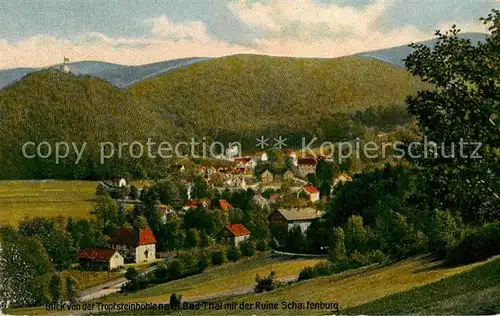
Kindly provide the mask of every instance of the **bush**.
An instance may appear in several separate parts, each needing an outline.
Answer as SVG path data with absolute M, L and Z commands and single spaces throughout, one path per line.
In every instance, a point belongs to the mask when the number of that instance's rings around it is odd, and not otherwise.
M 500 255 L 500 221 L 487 224 L 480 228 L 469 233 L 460 244 L 451 250 L 447 258 L 447 262 L 451 264 L 464 264 L 478 261 L 485 260 L 495 255 Z
M 214 265 L 220 265 L 228 261 L 227 260 L 227 259 L 224 252 L 222 251 L 217 251 L 212 253 L 212 258 L 211 258 L 213 266 Z
M 298 277 L 298 281 L 300 281 L 310 279 L 314 277 L 314 271 L 312 267 L 304 267 L 300 272 Z
M 387 256 L 380 250 L 376 250 L 371 252 L 368 254 L 368 262 L 371 263 L 379 263 L 383 262 L 387 260 Z
M 356 267 L 358 267 L 366 265 L 369 263 L 367 256 L 357 251 L 355 251 L 349 255 L 349 262 L 353 264 Z
M 240 245 L 241 254 L 244 256 L 250 257 L 254 255 L 255 253 L 255 243 L 252 241 L 245 241 L 244 243 L 243 241 Z
M 258 275 L 256 276 L 256 280 L 257 284 L 254 289 L 255 293 L 259 293 L 268 291 L 272 291 L 276 286 L 277 285 L 275 281 L 275 272 L 273 271 L 271 272 L 270 273 L 268 277 L 262 278 Z
M 178 259 L 174 259 L 169 263 L 168 268 L 168 274 L 171 279 L 174 280 L 179 278 L 186 274 L 186 268 L 183 261 L 182 261 Z
M 314 277 L 330 275 L 331 271 L 331 267 L 329 263 L 327 261 L 323 261 L 316 264 L 313 269 L 314 275 Z
M 158 283 L 160 283 L 168 281 L 169 275 L 168 267 L 165 265 L 163 264 L 159 266 L 158 267 L 154 272 L 155 277 Z
M 136 269 L 132 267 L 129 267 L 126 272 L 124 276 L 127 280 L 131 281 L 135 280 L 138 276 L 138 273 Z
M 232 246 L 230 246 L 227 250 L 227 259 L 231 261 L 236 261 L 240 259 L 241 257 L 241 253 L 238 247 Z
M 182 303 L 181 298 L 182 300 L 182 295 L 174 293 L 172 293 L 170 297 L 169 304 L 172 309 L 176 309 L 180 308 Z
M 95 195 L 100 196 L 107 195 L 108 193 L 103 184 L 102 185 L 101 183 L 97 185 Z
M 184 267 L 184 271 L 183 275 L 190 275 L 194 274 L 198 272 L 198 259 L 193 253 L 187 252 L 189 253 L 184 253 L 178 256 L 177 259 L 181 261 Z
M 434 215 L 430 230 L 428 234 L 430 241 L 429 240 L 431 251 L 440 259 L 446 257 L 449 252 L 459 244 L 463 240 L 465 232 L 464 226 L 459 215 L 455 215 L 448 211 L 443 211 L 437 210 Z
M 268 250 L 268 245 L 266 241 L 267 240 L 261 239 L 259 239 L 256 244 L 256 249 L 259 251 L 264 251 Z
M 199 257 L 198 262 L 197 269 L 198 267 L 198 272 L 202 272 L 211 264 L 211 260 L 210 255 L 206 252 L 202 252 Z

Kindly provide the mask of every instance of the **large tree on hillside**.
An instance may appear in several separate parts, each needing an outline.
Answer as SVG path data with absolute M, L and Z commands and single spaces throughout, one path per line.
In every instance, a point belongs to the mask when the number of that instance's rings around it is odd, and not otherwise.
M 500 218 L 499 180 L 500 132 L 500 121 L 498 117 L 500 101 L 500 11 L 494 9 L 488 17 L 481 20 L 489 26 L 490 34 L 484 42 L 473 45 L 470 40 L 458 37 L 459 30 L 454 26 L 446 33 L 436 32 L 438 40 L 434 49 L 423 45 L 411 45 L 416 50 L 405 60 L 407 69 L 413 74 L 434 85 L 435 89 L 420 92 L 416 95 L 408 98 L 409 112 L 417 118 L 422 135 L 438 145 L 427 146 L 427 157 L 423 145 L 421 149 L 422 157 L 412 160 L 425 168 L 422 181 L 426 205 L 431 209 L 436 208 L 458 210 L 466 222 L 481 222 Z

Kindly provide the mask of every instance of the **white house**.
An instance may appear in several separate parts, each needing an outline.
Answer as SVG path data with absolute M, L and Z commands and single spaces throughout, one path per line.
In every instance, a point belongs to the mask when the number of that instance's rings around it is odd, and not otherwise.
M 120 187 L 125 187 L 127 186 L 127 182 L 126 179 L 120 177 L 117 177 L 110 179 L 110 182 L 114 185 Z
M 80 264 L 80 267 L 85 268 L 96 270 L 104 270 L 108 271 L 122 267 L 124 264 L 124 259 L 122 255 L 115 249 L 107 249 L 87 248 L 79 251 L 78 256 Z
M 149 227 L 141 228 L 134 228 L 128 229 L 123 227 L 118 229 L 117 233 L 109 241 L 111 248 L 119 251 L 123 256 L 126 262 L 131 262 L 138 263 L 152 261 L 156 259 L 156 239 L 153 233 Z
M 311 185 L 305 185 L 303 189 L 306 194 L 308 195 L 309 199 L 311 202 L 315 202 L 319 201 L 320 197 L 320 193 L 318 189 Z
M 227 224 L 223 230 L 219 234 L 219 239 L 222 243 L 231 244 L 237 246 L 242 242 L 248 240 L 250 237 L 250 232 L 244 225 L 240 224 Z

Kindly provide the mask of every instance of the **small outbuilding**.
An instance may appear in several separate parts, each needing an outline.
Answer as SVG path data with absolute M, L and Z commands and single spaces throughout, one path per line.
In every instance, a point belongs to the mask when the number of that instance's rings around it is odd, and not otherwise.
M 124 259 L 122 255 L 115 249 L 111 249 L 107 248 L 103 249 L 91 248 L 81 249 L 78 255 L 79 261 L 82 268 L 86 269 L 102 271 L 107 271 L 122 267 L 124 264 Z

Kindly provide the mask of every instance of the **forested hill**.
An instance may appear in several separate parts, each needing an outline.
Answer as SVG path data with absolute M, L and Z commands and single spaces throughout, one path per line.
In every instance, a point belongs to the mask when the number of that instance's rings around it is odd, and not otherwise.
M 236 55 L 195 64 L 157 77 L 142 81 L 128 88 L 132 95 L 141 102 L 152 104 L 166 118 L 181 126 L 192 126 L 196 135 L 227 138 L 251 137 L 265 133 L 277 132 L 290 134 L 307 132 L 324 134 L 326 122 L 338 116 L 340 121 L 346 121 L 342 114 L 352 113 L 369 108 L 402 106 L 406 97 L 426 86 L 403 69 L 379 61 L 352 57 L 348 58 L 326 59 L 285 58 L 255 55 Z M 401 113 L 406 111 L 399 108 L 394 116 L 395 120 L 401 119 Z
M 160 138 L 174 138 L 181 135 L 171 126 L 169 120 L 163 120 L 146 105 L 133 101 L 127 92 L 114 87 L 106 81 L 90 77 L 79 77 L 50 70 L 29 75 L 11 87 L 0 91 L 1 122 L 0 127 L 0 178 L 79 178 L 109 176 L 113 174 L 141 172 L 153 162 L 123 159 L 106 161 L 102 166 L 99 162 L 99 143 L 108 141 L 116 144 L 120 141 L 146 141 L 147 137 Z M 87 145 L 83 159 L 75 165 L 76 156 L 73 149 L 67 158 L 56 164 L 53 156 L 47 159 L 25 159 L 21 153 L 22 144 L 29 141 L 39 144 L 44 141 L 54 146 L 56 142 L 75 142 L 79 149 L 86 141 Z M 36 149 L 30 147 L 30 155 Z

